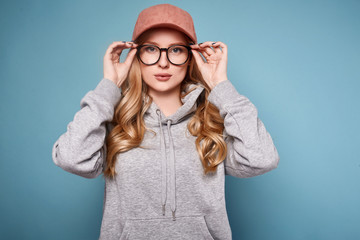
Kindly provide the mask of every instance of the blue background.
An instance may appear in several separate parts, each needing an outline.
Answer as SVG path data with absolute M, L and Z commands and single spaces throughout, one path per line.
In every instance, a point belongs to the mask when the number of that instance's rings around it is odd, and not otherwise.
M 360 1 L 343 0 L 265 1 L 184 1 L 168 1 L 186 10 L 193 16 L 199 41 L 224 41 L 229 47 L 228 76 L 240 93 L 248 97 L 258 108 L 260 117 L 271 135 L 280 155 L 280 162 L 278 168 L 261 176 L 245 179 L 226 176 L 226 203 L 234 239 L 360 239 L 360 161 L 359 157 L 360 89 Z M 95 88 L 102 77 L 102 60 L 108 45 L 114 41 L 130 40 L 137 16 L 142 9 L 164 1 L 37 1 L 2 1 L 0 5 L 0 23 L 1 29 L 0 52 L 0 172 L 0 239 L 98 239 L 102 215 L 104 182 L 101 177 L 89 180 L 66 172 L 53 163 L 51 155 L 52 146 L 80 108 L 80 100 L 89 91 Z

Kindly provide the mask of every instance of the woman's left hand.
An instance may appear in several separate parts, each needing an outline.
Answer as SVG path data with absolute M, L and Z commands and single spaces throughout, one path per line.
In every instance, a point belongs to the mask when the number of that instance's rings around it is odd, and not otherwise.
M 214 42 L 209 41 L 195 45 L 191 45 L 192 50 L 191 50 L 195 58 L 196 63 L 204 79 L 210 88 L 212 89 L 219 83 L 223 81 L 227 80 L 227 45 L 221 42 Z M 204 61 L 200 54 L 200 53 L 205 57 L 206 61 Z

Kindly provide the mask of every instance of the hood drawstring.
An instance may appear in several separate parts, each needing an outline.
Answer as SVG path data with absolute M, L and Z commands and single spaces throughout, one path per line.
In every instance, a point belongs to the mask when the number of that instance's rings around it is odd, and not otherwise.
M 176 195 L 175 168 L 175 158 L 174 145 L 172 136 L 170 128 L 171 126 L 171 120 L 168 120 L 167 123 L 169 135 L 170 149 L 170 190 L 171 196 L 170 194 L 171 200 L 171 207 L 173 219 L 175 221 L 176 201 Z
M 167 122 L 168 131 L 169 135 L 169 142 L 170 146 L 169 147 L 170 159 L 169 164 L 170 162 L 170 200 L 173 220 L 176 220 L 175 216 L 176 206 L 176 199 L 175 164 L 175 156 L 174 145 L 172 136 L 171 131 L 171 125 L 172 121 L 169 119 Z M 159 118 L 158 119 L 160 131 L 160 140 L 162 168 L 162 214 L 165 215 L 165 209 L 167 194 L 167 174 L 166 169 L 167 161 L 165 143 L 165 138 L 164 133 L 162 127 L 162 121 L 160 109 L 157 109 L 156 112 Z
M 167 193 L 166 188 L 167 190 L 166 171 L 166 153 L 164 136 L 161 121 L 161 114 L 159 109 L 157 109 L 156 112 L 158 114 L 159 118 L 158 118 L 160 130 L 161 137 L 160 138 L 161 155 L 162 167 L 161 166 L 162 173 L 161 178 L 162 176 L 162 188 L 161 186 L 162 192 L 162 214 L 165 215 L 166 194 Z

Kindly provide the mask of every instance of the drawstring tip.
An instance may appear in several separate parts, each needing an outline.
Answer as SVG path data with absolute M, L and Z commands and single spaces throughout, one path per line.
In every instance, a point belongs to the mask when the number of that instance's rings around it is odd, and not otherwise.
M 162 205 L 162 213 L 164 217 L 165 215 L 165 205 Z
M 172 211 L 173 222 L 174 221 L 176 220 L 175 215 L 175 211 Z

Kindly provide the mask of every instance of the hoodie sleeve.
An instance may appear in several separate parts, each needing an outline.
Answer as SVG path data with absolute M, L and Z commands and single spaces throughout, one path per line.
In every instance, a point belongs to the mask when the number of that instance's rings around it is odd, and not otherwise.
M 220 114 L 224 120 L 224 137 L 228 149 L 226 158 L 224 162 L 225 170 L 226 174 L 236 177 L 243 178 L 255 176 L 263 174 L 277 167 L 279 160 L 279 156 L 271 137 L 261 120 L 258 117 L 258 113 L 256 107 L 251 103 L 249 99 L 244 96 L 239 94 L 235 88 L 229 80 L 226 80 L 217 84 L 211 91 L 208 97 L 208 101 L 215 105 L 219 110 Z
M 52 151 L 52 157 L 53 161 L 56 165 L 69 172 L 87 178 L 95 178 L 101 174 L 103 170 L 103 165 L 106 158 L 106 149 L 105 138 L 109 131 L 108 127 L 111 127 L 110 121 L 112 121 L 114 113 L 114 109 L 120 99 L 121 93 L 121 89 L 109 79 L 103 78 L 98 84 L 95 89 L 88 92 L 82 99 L 80 103 L 81 108 L 75 115 L 73 120 L 67 126 L 67 131 L 60 136 L 53 146 Z

